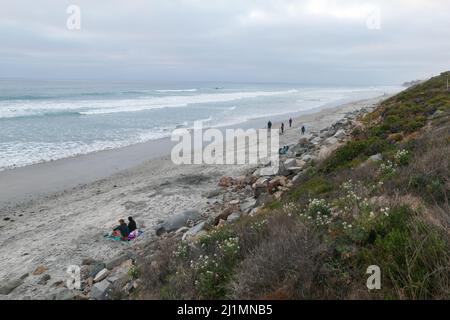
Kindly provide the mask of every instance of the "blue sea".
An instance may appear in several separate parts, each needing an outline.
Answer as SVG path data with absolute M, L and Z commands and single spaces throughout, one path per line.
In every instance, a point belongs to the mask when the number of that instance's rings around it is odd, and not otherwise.
M 0 170 L 23 166 L 109 149 L 117 148 L 170 136 L 173 129 L 183 127 L 189 128 L 197 120 L 204 120 L 204 126 L 213 127 L 229 126 L 259 118 L 269 118 L 284 114 L 288 115 L 347 102 L 369 98 L 400 91 L 400 87 L 383 86 L 377 87 L 318 87 L 289 84 L 189 83 L 152 83 L 136 82 L 122 83 L 116 82 L 9 80 L 0 80 Z

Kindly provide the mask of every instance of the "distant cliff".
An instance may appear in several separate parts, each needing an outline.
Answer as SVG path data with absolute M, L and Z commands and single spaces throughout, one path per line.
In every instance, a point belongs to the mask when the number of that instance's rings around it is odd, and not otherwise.
M 404 87 L 411 87 L 422 83 L 426 81 L 423 80 L 412 80 L 414 81 L 405 82 L 401 85 Z

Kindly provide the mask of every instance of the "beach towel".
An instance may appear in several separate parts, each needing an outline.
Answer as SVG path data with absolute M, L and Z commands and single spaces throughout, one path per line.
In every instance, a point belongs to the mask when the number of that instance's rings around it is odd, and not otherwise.
M 104 239 L 105 238 L 108 240 L 116 241 L 126 243 L 135 239 L 144 233 L 143 232 L 143 231 L 138 230 L 134 230 L 134 231 L 130 233 L 127 239 L 128 240 L 124 240 L 119 236 L 114 236 L 111 231 L 110 233 L 104 235 Z
M 128 236 L 128 241 L 134 240 L 135 239 L 141 235 L 144 232 L 137 229 L 135 230 L 133 230 Z

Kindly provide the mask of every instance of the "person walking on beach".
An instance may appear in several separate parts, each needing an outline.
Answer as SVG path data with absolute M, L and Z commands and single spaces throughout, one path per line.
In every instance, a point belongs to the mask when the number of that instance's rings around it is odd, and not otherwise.
M 281 123 L 281 134 L 284 134 L 284 123 Z
M 269 131 L 270 131 L 272 126 L 272 121 L 271 123 L 270 119 L 267 125 Z
M 289 120 L 289 126 L 291 129 L 292 125 L 292 121 L 293 121 L 291 117 Z
M 302 124 L 301 131 L 302 135 L 304 135 L 306 130 L 305 126 L 303 125 Z

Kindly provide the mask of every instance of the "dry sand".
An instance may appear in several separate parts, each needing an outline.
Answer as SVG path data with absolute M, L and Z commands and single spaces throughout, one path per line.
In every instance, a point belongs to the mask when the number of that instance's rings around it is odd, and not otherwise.
M 204 195 L 209 191 L 216 189 L 219 178 L 224 175 L 237 176 L 244 170 L 245 166 L 203 165 L 189 165 L 177 166 L 172 163 L 168 155 L 147 162 L 130 169 L 125 170 L 98 181 L 46 196 L 39 196 L 33 201 L 0 208 L 0 284 L 33 271 L 38 265 L 45 265 L 51 278 L 47 285 L 36 284 L 41 277 L 31 275 L 18 287 L 7 296 L 0 295 L 0 299 L 46 298 L 52 290 L 51 285 L 57 281 L 67 280 L 66 269 L 69 265 L 80 265 L 82 258 L 92 258 L 104 261 L 118 255 L 123 251 L 151 240 L 154 236 L 152 227 L 161 219 L 186 209 L 196 209 L 200 210 L 206 206 L 208 200 Z M 373 99 L 350 103 L 317 112 L 294 119 L 293 127 L 289 129 L 288 120 L 285 121 L 286 133 L 280 137 L 280 145 L 296 143 L 300 136 L 300 126 L 305 123 L 309 131 L 323 129 L 349 112 L 378 103 L 386 96 Z M 125 218 L 132 215 L 145 233 L 131 244 L 104 240 L 103 235 L 115 225 L 118 218 Z M 275 123 L 273 128 L 279 128 L 279 123 Z M 40 181 L 45 187 L 46 181 Z

